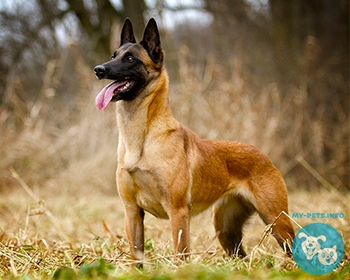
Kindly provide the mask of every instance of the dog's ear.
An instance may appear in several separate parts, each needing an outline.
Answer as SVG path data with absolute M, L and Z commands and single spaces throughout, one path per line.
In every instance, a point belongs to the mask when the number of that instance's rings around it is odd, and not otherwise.
M 130 19 L 128 18 L 126 18 L 124 22 L 124 24 L 121 33 L 120 47 L 121 46 L 127 43 L 136 43 L 136 41 L 134 36 L 132 24 Z
M 303 237 L 308 238 L 308 236 L 303 232 L 302 232 L 298 234 L 298 238 L 305 238 Z
M 326 240 L 326 236 L 322 235 L 319 236 L 315 239 L 319 240 L 319 239 L 323 241 L 324 243 Z
M 152 60 L 156 63 L 162 62 L 164 57 L 163 52 L 161 46 L 160 38 L 157 25 L 155 19 L 151 18 L 148 23 L 145 29 L 144 33 L 143 38 L 140 43 L 147 51 Z

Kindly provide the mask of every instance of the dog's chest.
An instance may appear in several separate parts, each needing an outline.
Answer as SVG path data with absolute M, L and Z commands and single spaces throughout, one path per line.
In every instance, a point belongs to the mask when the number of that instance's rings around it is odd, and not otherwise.
M 134 202 L 143 209 L 158 218 L 168 219 L 168 215 L 166 209 L 166 198 L 167 196 L 165 190 L 160 183 L 160 181 L 156 174 L 151 170 L 144 170 L 134 166 L 132 170 L 125 171 L 131 179 L 131 184 L 125 185 L 122 187 L 128 189 L 127 192 L 132 192 L 135 200 Z
M 128 175 L 124 176 L 117 175 L 122 179 L 118 181 L 118 188 L 122 188 L 124 192 L 133 193 L 133 202 L 146 211 L 159 218 L 168 219 L 169 205 L 170 201 L 169 188 L 180 172 L 176 171 L 183 165 L 178 163 L 180 158 L 184 158 L 179 153 L 176 145 L 166 145 L 166 143 L 179 143 L 178 139 L 173 139 L 174 134 L 165 132 L 163 134 L 163 129 L 158 130 L 158 126 L 148 129 L 148 134 L 141 133 L 141 138 L 139 129 L 134 133 L 135 140 L 127 133 L 121 134 L 119 139 L 118 156 L 118 168 Z M 128 180 L 122 178 L 127 176 Z

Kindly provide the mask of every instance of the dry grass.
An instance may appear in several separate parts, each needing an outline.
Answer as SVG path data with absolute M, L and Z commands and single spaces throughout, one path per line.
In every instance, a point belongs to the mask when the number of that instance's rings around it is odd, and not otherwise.
M 7 90 L 11 92 L 12 111 L 3 108 L 0 114 L 0 127 L 3 135 L 0 139 L 0 185 L 2 193 L 0 200 L 0 277 L 29 277 L 37 279 L 51 277 L 61 271 L 62 280 L 72 278 L 69 268 L 85 277 L 95 273 L 110 277 L 174 279 L 205 279 L 216 275 L 218 279 L 229 279 L 234 275 L 251 279 L 309 277 L 298 270 L 294 262 L 286 258 L 271 236 L 264 238 L 259 246 L 244 260 L 232 260 L 224 255 L 216 239 L 209 210 L 192 220 L 192 252 L 190 264 L 174 262 L 172 255 L 169 223 L 146 215 L 146 269 L 142 272 L 133 271 L 124 232 L 122 207 L 117 195 L 114 176 L 115 171 L 118 133 L 115 127 L 114 105 L 103 112 L 98 111 L 94 104 L 94 98 L 102 86 L 101 82 L 92 82 L 91 71 L 76 54 L 78 78 L 83 81 L 80 92 L 72 100 L 78 109 L 73 114 L 62 105 L 58 107 L 52 83 L 57 83 L 59 71 L 53 71 L 51 67 L 60 67 L 61 62 L 49 67 L 45 76 L 41 97 L 34 103 L 22 103 L 15 95 L 21 84 L 16 78 L 9 82 Z M 304 147 L 301 140 L 302 124 L 307 117 L 302 105 L 305 92 L 301 89 L 293 89 L 289 98 L 283 98 L 273 84 L 262 87 L 258 95 L 251 92 L 246 79 L 246 74 L 237 60 L 232 62 L 235 76 L 226 77 L 210 58 L 202 76 L 196 77 L 186 62 L 182 62 L 181 77 L 178 84 L 171 83 L 170 99 L 174 115 L 201 137 L 243 141 L 257 146 L 267 153 L 285 176 L 290 190 L 290 212 L 345 212 L 345 219 L 320 220 L 332 225 L 340 231 L 346 244 L 346 251 L 343 263 L 331 277 L 340 279 L 346 274 L 349 278 L 350 226 L 349 193 L 341 193 L 336 190 L 342 183 L 335 176 L 325 178 L 326 165 L 312 166 L 304 157 L 319 154 L 322 129 L 317 123 L 310 123 L 310 142 Z M 244 243 L 250 253 L 263 236 L 265 227 L 258 217 L 254 217 L 246 228 Z M 310 192 L 295 188 L 297 181 L 291 172 L 296 165 L 303 169 L 317 190 Z M 348 129 L 339 123 L 338 138 L 348 134 Z M 309 219 L 296 219 L 295 228 L 314 221 Z M 332 169 L 341 170 L 343 164 L 340 152 L 339 163 L 332 161 Z M 339 150 L 348 150 L 348 143 L 339 142 Z M 294 156 L 281 158 L 287 149 Z
M 91 264 L 101 259 L 114 266 L 108 273 L 111 277 L 126 274 L 132 274 L 133 261 L 128 254 L 128 248 L 124 232 L 122 207 L 115 191 L 105 192 L 92 186 L 87 187 L 83 193 L 80 189 L 72 190 L 70 185 L 48 184 L 43 191 L 32 192 L 17 176 L 20 186 L 0 199 L 1 256 L 0 271 L 1 276 L 22 276 L 27 274 L 37 278 L 52 276 L 64 267 L 78 272 L 87 264 Z M 258 217 L 254 216 L 245 230 L 244 244 L 251 253 L 245 260 L 233 260 L 225 256 L 216 238 L 211 221 L 211 212 L 207 211 L 193 219 L 191 224 L 192 238 L 192 252 L 190 264 L 178 263 L 172 257 L 172 243 L 170 239 L 169 221 L 158 220 L 149 215 L 146 215 L 146 274 L 174 271 L 190 267 L 197 268 L 201 267 L 213 270 L 220 268 L 229 269 L 232 273 L 252 275 L 258 271 L 265 277 L 274 272 L 298 271 L 297 267 L 293 261 L 285 257 L 272 236 L 266 237 L 258 247 L 253 250 L 263 236 L 265 227 Z M 341 271 L 350 257 L 349 207 L 348 203 L 350 196 L 344 196 L 324 190 L 312 195 L 303 191 L 291 193 L 290 198 L 291 212 L 343 212 L 347 216 L 343 219 L 325 219 L 321 221 L 330 224 L 338 229 L 346 243 L 346 251 L 343 262 L 337 270 Z M 295 219 L 298 224 L 303 225 L 317 221 L 309 219 Z M 299 229 L 296 223 L 294 228 Z

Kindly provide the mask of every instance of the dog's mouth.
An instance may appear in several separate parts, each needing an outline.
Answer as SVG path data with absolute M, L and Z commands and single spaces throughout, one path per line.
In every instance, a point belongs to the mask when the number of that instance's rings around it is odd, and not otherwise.
M 102 110 L 106 109 L 110 102 L 114 102 L 122 99 L 122 96 L 133 88 L 136 83 L 135 79 L 128 77 L 126 77 L 121 80 L 115 81 L 114 81 L 105 86 L 96 97 L 96 104 L 99 109 Z

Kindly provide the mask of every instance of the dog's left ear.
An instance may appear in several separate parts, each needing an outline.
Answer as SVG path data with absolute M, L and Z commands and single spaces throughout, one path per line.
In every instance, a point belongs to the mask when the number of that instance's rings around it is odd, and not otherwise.
M 164 57 L 163 52 L 161 46 L 160 38 L 157 25 L 155 19 L 151 18 L 148 23 L 145 29 L 144 33 L 143 38 L 140 43 L 147 51 L 152 60 L 156 63 L 162 62 Z

